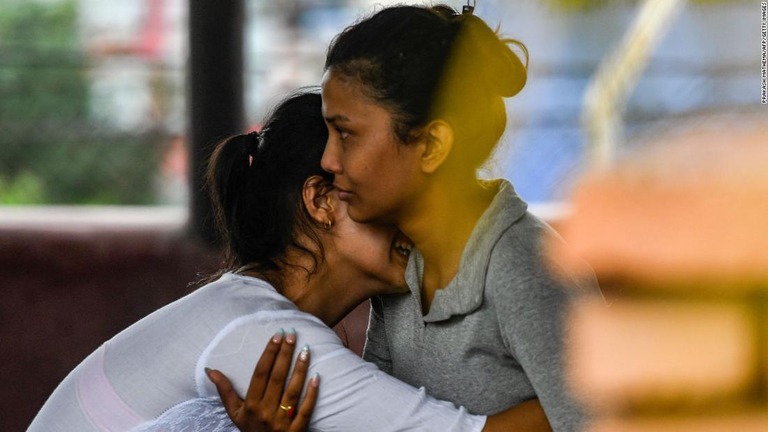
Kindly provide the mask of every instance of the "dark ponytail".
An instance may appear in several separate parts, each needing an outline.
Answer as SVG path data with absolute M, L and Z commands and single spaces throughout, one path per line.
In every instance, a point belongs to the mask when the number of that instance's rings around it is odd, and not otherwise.
M 285 265 L 286 252 L 290 249 L 302 251 L 313 257 L 315 268 L 305 269 L 311 274 L 322 259 L 322 246 L 316 234 L 317 225 L 306 210 L 302 198 L 303 185 L 310 176 L 319 175 L 330 183 L 333 177 L 319 166 L 327 137 L 327 130 L 321 115 L 321 98 L 317 91 L 302 91 L 289 97 L 277 106 L 265 122 L 261 132 L 232 136 L 219 143 L 212 154 L 207 171 L 207 181 L 217 226 L 224 249 L 226 261 L 224 272 L 246 266 L 267 278 Z M 298 240 L 301 235 L 313 241 L 317 254 Z

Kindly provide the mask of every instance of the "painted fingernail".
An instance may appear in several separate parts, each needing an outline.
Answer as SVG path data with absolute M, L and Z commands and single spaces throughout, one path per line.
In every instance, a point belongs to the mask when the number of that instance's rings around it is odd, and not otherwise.
M 289 344 L 294 344 L 296 341 L 296 332 L 294 328 L 290 328 L 287 332 L 286 337 L 286 342 Z
M 308 345 L 304 345 L 304 346 L 301 350 L 298 357 L 299 360 L 304 362 L 308 361 L 310 352 L 309 347 Z
M 207 377 L 210 381 L 215 383 L 215 382 L 211 374 L 213 370 L 211 368 L 205 367 L 204 370 Z
M 282 341 L 284 334 L 284 330 L 281 328 L 279 331 L 274 334 L 272 338 L 272 342 L 276 343 L 280 343 Z
M 309 385 L 313 387 L 318 387 L 320 378 L 318 373 L 316 371 L 312 376 L 309 381 Z

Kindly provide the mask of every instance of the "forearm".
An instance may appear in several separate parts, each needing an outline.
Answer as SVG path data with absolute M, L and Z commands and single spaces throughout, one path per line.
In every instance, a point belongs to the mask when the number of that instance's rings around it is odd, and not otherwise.
M 515 406 L 497 414 L 488 417 L 483 432 L 508 432 L 512 431 L 541 432 L 550 432 L 552 430 L 542 407 L 538 399 L 533 399 Z

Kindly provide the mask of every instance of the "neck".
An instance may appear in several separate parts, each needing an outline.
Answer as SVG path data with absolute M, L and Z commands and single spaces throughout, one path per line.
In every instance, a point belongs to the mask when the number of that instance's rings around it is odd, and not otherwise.
M 335 325 L 356 307 L 372 296 L 392 290 L 391 288 L 378 281 L 360 275 L 356 275 L 343 271 L 344 266 L 333 265 L 332 256 L 327 254 L 328 261 L 321 263 L 317 271 L 308 278 L 306 271 L 299 268 L 291 267 L 286 268 L 285 275 L 280 291 L 301 310 L 317 317 L 330 327 Z
M 474 177 L 469 179 L 450 181 L 436 178 L 419 199 L 416 210 L 402 221 L 398 226 L 414 243 L 424 258 L 424 277 L 422 285 L 422 295 L 427 301 L 422 301 L 426 311 L 436 289 L 444 288 L 457 274 L 463 252 L 475 226 L 492 201 L 496 191 L 483 188 Z

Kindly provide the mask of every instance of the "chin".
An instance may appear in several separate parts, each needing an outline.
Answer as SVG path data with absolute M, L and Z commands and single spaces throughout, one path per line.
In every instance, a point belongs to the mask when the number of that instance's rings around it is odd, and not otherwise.
M 402 279 L 401 281 L 397 281 L 385 282 L 385 288 L 380 294 L 386 295 L 393 294 L 400 294 L 409 293 L 410 291 L 408 287 Z
M 404 269 L 400 269 L 398 265 L 398 269 L 395 273 L 391 267 L 388 271 L 380 273 L 377 278 L 381 286 L 382 291 L 379 294 L 392 294 L 409 292 L 409 289 L 405 280 L 404 273 Z
M 362 206 L 350 204 L 347 210 L 349 217 L 355 222 L 365 224 L 376 224 L 385 225 L 392 224 L 390 218 L 380 212 L 376 212 L 375 210 L 363 208 Z
M 407 293 L 411 291 L 403 279 L 403 282 L 399 282 L 393 286 L 395 290 L 394 292 L 399 293 Z
M 387 284 L 389 287 L 389 293 L 405 293 L 410 291 L 405 279 L 405 266 L 398 266 L 397 271 L 394 273 L 390 274 Z
M 372 223 L 371 219 L 368 215 L 363 212 L 359 211 L 354 207 L 350 205 L 348 208 L 348 215 L 354 222 L 364 224 L 368 223 Z

